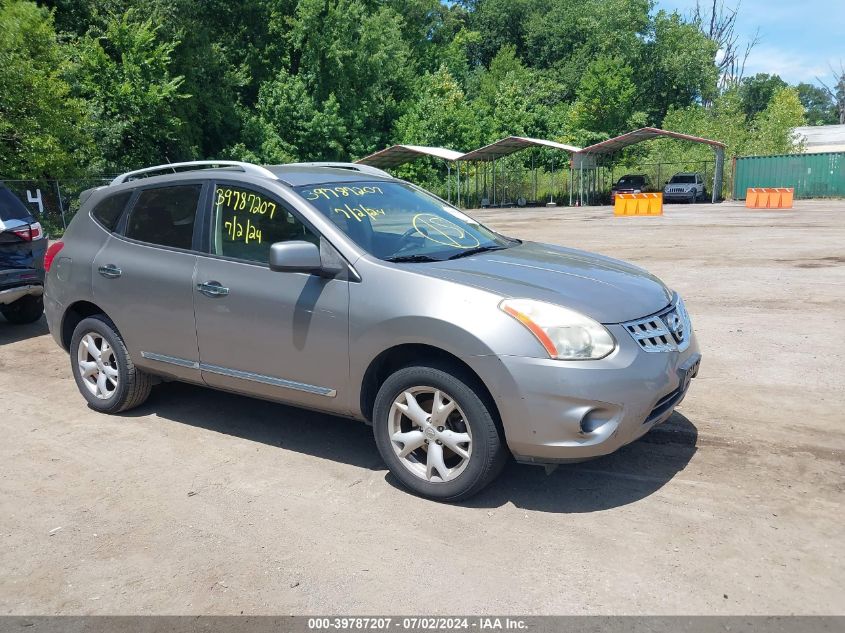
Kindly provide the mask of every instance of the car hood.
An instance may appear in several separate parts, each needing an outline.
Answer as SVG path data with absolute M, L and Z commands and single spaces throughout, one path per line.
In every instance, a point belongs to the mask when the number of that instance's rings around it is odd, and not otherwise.
M 531 242 L 524 243 L 505 249 L 426 265 L 426 273 L 442 279 L 473 286 L 507 297 L 529 298 L 557 304 L 576 310 L 602 323 L 617 323 L 634 319 L 654 313 L 665 307 L 671 301 L 671 293 L 659 279 L 639 267 L 607 257 L 569 248 Z

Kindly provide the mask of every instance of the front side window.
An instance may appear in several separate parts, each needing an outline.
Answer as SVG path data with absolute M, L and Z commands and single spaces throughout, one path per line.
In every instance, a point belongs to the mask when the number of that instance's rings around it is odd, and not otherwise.
M 193 230 L 202 184 L 190 184 L 146 189 L 142 190 L 130 213 L 125 233 L 126 237 L 157 245 L 183 249 L 192 249 Z
M 213 192 L 212 254 L 260 263 L 268 263 L 270 246 L 277 242 L 305 240 L 319 245 L 319 237 L 287 209 L 282 203 L 262 192 L 239 186 L 218 183 Z
M 418 189 L 404 183 L 387 181 L 363 182 L 351 183 L 331 183 L 297 187 L 296 191 L 363 249 L 379 258 L 390 261 L 438 261 L 486 250 L 506 248 L 516 242 L 496 233 L 465 214 Z
M 126 205 L 132 194 L 131 190 L 116 195 L 110 196 L 99 202 L 92 211 L 93 217 L 105 228 L 110 231 L 114 231 Z

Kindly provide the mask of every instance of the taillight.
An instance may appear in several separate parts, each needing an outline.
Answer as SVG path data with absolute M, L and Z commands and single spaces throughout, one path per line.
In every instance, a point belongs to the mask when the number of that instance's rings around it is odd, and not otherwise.
M 44 260 L 43 264 L 45 272 L 49 272 L 52 265 L 53 261 L 64 245 L 62 241 L 57 241 L 50 245 L 45 253 Z
M 13 233 L 25 241 L 32 241 L 42 237 L 43 233 L 40 223 L 37 222 L 33 224 L 10 230 Z

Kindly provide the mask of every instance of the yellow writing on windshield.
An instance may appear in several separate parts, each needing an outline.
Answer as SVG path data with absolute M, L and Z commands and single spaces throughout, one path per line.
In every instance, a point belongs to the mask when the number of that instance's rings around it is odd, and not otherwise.
M 412 223 L 414 228 L 427 239 L 442 245 L 462 249 L 467 249 L 476 247 L 480 245 L 478 238 L 466 231 L 456 224 L 447 219 L 431 213 L 421 213 L 414 216 Z
M 276 203 L 265 199 L 261 196 L 255 193 L 228 188 L 216 188 L 216 200 L 215 204 L 218 206 L 224 206 L 233 211 L 246 211 L 253 214 L 267 215 L 273 220 L 276 209 Z
M 311 202 L 321 198 L 329 200 L 352 196 L 363 196 L 377 194 L 384 194 L 379 186 L 364 186 L 360 187 L 354 186 L 337 186 L 335 187 L 326 187 L 303 191 L 304 197 Z
M 343 207 L 336 207 L 333 209 L 334 213 L 343 214 L 348 220 L 353 218 L 360 222 L 367 216 L 374 220 L 379 216 L 383 216 L 385 213 L 384 209 L 379 209 L 368 207 L 362 204 L 351 206 L 348 204 L 344 204 Z
M 231 220 L 226 221 L 224 225 L 228 237 L 230 241 L 235 241 L 242 240 L 247 244 L 254 242 L 261 243 L 262 237 L 261 230 L 256 227 L 248 217 L 245 224 L 239 220 L 237 216 L 233 216 Z

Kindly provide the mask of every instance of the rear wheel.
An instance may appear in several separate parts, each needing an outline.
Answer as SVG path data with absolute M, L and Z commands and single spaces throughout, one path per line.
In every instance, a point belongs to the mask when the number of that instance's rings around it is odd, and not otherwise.
M 10 322 L 16 324 L 28 324 L 37 321 L 43 313 L 44 309 L 43 299 L 41 296 L 27 295 L 9 304 L 0 305 L 0 313 Z
M 456 372 L 433 367 L 413 366 L 398 370 L 385 381 L 377 394 L 373 418 L 374 434 L 378 448 L 390 471 L 408 488 L 417 494 L 437 500 L 458 501 L 479 492 L 499 474 L 506 461 L 508 454 L 489 404 L 478 393 L 473 380 Z
M 112 322 L 103 315 L 96 315 L 82 320 L 75 328 L 70 345 L 72 371 L 79 390 L 92 408 L 105 413 L 118 413 L 138 406 L 146 400 L 151 390 L 152 380 L 148 374 L 136 368 L 120 335 Z

